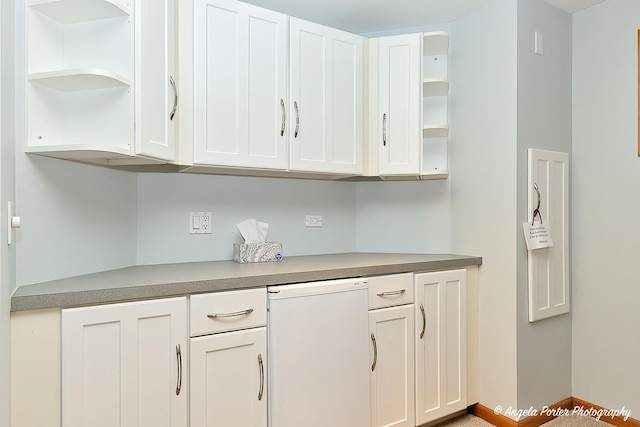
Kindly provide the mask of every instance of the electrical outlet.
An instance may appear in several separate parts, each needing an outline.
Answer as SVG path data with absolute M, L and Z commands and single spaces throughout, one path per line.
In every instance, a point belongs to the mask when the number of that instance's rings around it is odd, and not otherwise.
M 212 212 L 190 212 L 189 234 L 212 234 Z
M 320 215 L 306 215 L 305 220 L 305 227 L 322 227 L 323 225 L 323 217 Z

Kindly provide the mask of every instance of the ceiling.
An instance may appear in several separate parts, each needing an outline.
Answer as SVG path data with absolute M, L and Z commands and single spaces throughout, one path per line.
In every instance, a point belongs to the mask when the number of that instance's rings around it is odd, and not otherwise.
M 308 20 L 359 34 L 382 32 L 396 29 L 417 28 L 440 23 L 451 22 L 463 15 L 478 9 L 494 0 L 245 0 L 247 2 L 303 19 Z M 573 13 L 592 6 L 605 0 L 544 0 L 548 3 L 568 12 Z

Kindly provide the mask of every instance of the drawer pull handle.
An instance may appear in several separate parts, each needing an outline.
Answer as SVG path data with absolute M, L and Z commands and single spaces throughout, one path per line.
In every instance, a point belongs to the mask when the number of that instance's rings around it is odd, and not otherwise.
M 216 313 L 208 314 L 207 317 L 211 319 L 227 318 L 231 317 L 235 317 L 247 315 L 251 314 L 254 310 L 250 308 L 245 310 L 235 312 L 227 313 Z
M 392 291 L 377 292 L 376 295 L 379 296 L 390 296 L 401 295 L 405 293 L 407 291 L 404 289 L 401 289 Z
M 264 390 L 264 367 L 263 363 L 262 356 L 261 354 L 258 354 L 258 361 L 260 372 L 260 387 L 258 395 L 258 399 L 259 401 L 262 399 Z
M 426 329 L 426 319 L 425 310 L 423 304 L 420 304 L 420 308 L 422 317 L 423 324 L 422 325 L 422 330 L 420 334 L 420 339 L 423 339 Z
M 373 346 L 374 356 L 374 358 L 371 368 L 372 373 L 375 369 L 376 368 L 378 355 L 377 354 L 377 344 L 376 339 L 374 333 L 371 333 L 371 339 Z

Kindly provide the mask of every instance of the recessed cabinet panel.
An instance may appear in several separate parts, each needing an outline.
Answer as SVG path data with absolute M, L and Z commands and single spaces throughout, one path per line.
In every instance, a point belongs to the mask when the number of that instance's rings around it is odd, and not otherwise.
M 298 79 L 292 81 L 292 99 L 296 100 L 290 115 L 295 122 L 292 128 L 292 151 L 300 153 L 296 159 L 305 162 L 314 162 L 323 163 L 325 159 L 325 152 L 326 136 L 325 132 L 326 114 L 325 80 L 326 64 L 326 39 L 324 35 L 302 30 L 297 38 L 298 43 L 292 46 L 292 50 L 296 55 L 298 59 L 293 65 L 292 77 Z
M 410 49 L 408 45 L 390 47 L 389 58 L 390 62 L 389 71 L 390 78 L 389 89 L 389 110 L 394 113 L 389 113 L 388 119 L 389 123 L 387 133 L 388 135 L 386 143 L 389 148 L 389 160 L 390 164 L 409 164 L 410 160 L 409 144 L 405 144 L 404 141 L 410 141 L 412 134 L 415 134 L 415 126 L 412 127 L 412 122 L 410 114 L 411 110 L 411 106 L 407 101 L 415 90 L 412 84 L 411 77 L 411 73 L 408 73 L 406 68 L 398 66 L 402 64 L 406 65 L 410 64 L 411 54 Z M 395 141 L 402 142 L 396 144 Z
M 205 93 L 196 93 L 196 97 L 204 96 L 204 103 L 200 103 L 202 110 L 196 109 L 197 114 L 203 114 L 206 125 L 206 132 L 202 136 L 206 142 L 206 153 L 240 154 L 239 144 L 245 137 L 242 133 L 247 128 L 241 128 L 240 121 L 242 117 L 246 117 L 246 103 L 242 103 L 242 99 L 246 99 L 246 88 L 241 88 L 240 81 L 245 81 L 248 68 L 246 64 L 246 58 L 242 58 L 241 39 L 235 36 L 246 32 L 241 28 L 241 18 L 238 12 L 225 9 L 208 3 L 205 10 L 201 11 L 206 18 L 205 26 L 206 30 L 206 58 L 203 69 L 206 74 L 206 83 L 202 88 Z M 196 64 L 196 72 L 201 67 Z
M 466 316 L 462 313 L 467 309 L 462 305 L 465 301 L 466 290 L 461 281 L 455 280 L 446 280 L 445 297 L 446 301 L 445 318 L 446 327 L 445 338 L 446 369 L 444 378 L 446 382 L 446 389 L 445 402 L 448 407 L 466 405 L 466 394 L 465 381 L 463 378 L 463 372 L 467 372 L 465 368 L 466 364 L 463 354 L 465 348 L 466 338 L 464 331 L 466 327 L 465 322 Z
M 332 89 L 330 102 L 332 106 L 332 119 L 331 158 L 337 163 L 349 165 L 354 165 L 358 162 L 356 145 L 345 142 L 358 140 L 357 127 L 353 125 L 358 122 L 358 104 L 359 100 L 357 91 L 358 85 L 356 56 L 357 58 L 357 45 L 343 40 L 333 40 L 333 64 L 340 64 L 340 67 L 333 67 Z
M 82 384 L 76 384 L 85 392 L 83 397 L 84 403 L 83 414 L 86 425 L 104 426 L 119 425 L 122 416 L 121 397 L 121 379 L 119 373 L 122 369 L 120 356 L 121 326 L 120 322 L 105 322 L 87 326 L 83 328 L 83 361 L 79 378 Z M 69 410 L 63 412 L 63 419 L 70 419 Z
M 440 288 L 437 281 L 431 281 L 422 283 L 424 295 L 424 299 L 420 301 L 424 310 L 423 324 L 424 326 L 424 336 L 418 342 L 421 351 L 424 355 L 424 363 L 420 364 L 419 370 L 423 370 L 423 374 L 419 376 L 418 381 L 420 381 L 418 388 L 425 391 L 417 395 L 423 398 L 420 407 L 427 413 L 439 409 L 442 405 L 443 399 L 441 381 L 445 379 L 441 377 L 440 368 L 442 364 L 441 360 L 444 354 L 441 341 L 439 336 L 443 323 L 440 314 L 439 306 L 440 302 Z
M 250 97 L 249 110 L 249 133 L 248 152 L 250 157 L 260 157 L 276 161 L 285 154 L 281 142 L 286 136 L 284 129 L 286 125 L 286 100 L 280 88 L 286 88 L 286 68 L 282 59 L 274 60 L 285 55 L 287 50 L 282 49 L 283 25 L 279 22 L 255 16 L 249 16 L 249 93 Z

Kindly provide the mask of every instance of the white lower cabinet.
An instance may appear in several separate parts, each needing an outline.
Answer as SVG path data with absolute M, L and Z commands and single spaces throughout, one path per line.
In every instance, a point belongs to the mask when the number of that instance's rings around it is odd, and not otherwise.
M 267 358 L 266 315 L 266 288 L 256 289 L 196 295 L 191 297 L 190 321 L 190 427 L 267 427 Z
M 223 333 L 191 339 L 190 358 L 190 427 L 267 427 L 266 364 L 266 327 Z
M 66 427 L 111 427 L 115 426 L 268 427 L 267 394 L 268 385 L 266 288 L 191 295 L 188 314 L 187 297 L 162 299 L 61 310 L 62 396 L 62 424 Z M 424 424 L 465 409 L 467 405 L 467 324 L 466 313 L 467 271 L 463 269 L 418 274 L 406 273 L 368 278 L 369 308 L 371 427 L 411 427 Z
M 400 427 L 414 427 L 414 342 L 413 338 L 414 322 L 413 304 L 369 311 L 369 326 L 371 334 L 372 348 L 372 358 L 370 382 L 371 410 L 371 427 L 389 426 Z
M 420 425 L 467 408 L 466 336 L 466 270 L 445 271 L 415 274 L 416 356 L 416 424 Z
M 369 295 L 369 309 L 370 355 L 371 360 L 370 375 L 371 427 L 415 427 L 414 356 L 414 313 L 413 309 L 414 289 L 412 272 L 400 274 L 372 277 L 367 279 Z
M 62 328 L 61 344 L 62 362 L 61 388 L 62 398 L 62 425 L 66 427 L 101 427 L 128 426 L 181 427 L 187 425 L 188 409 L 186 384 L 187 372 L 187 297 L 68 309 L 62 310 L 61 320 Z

